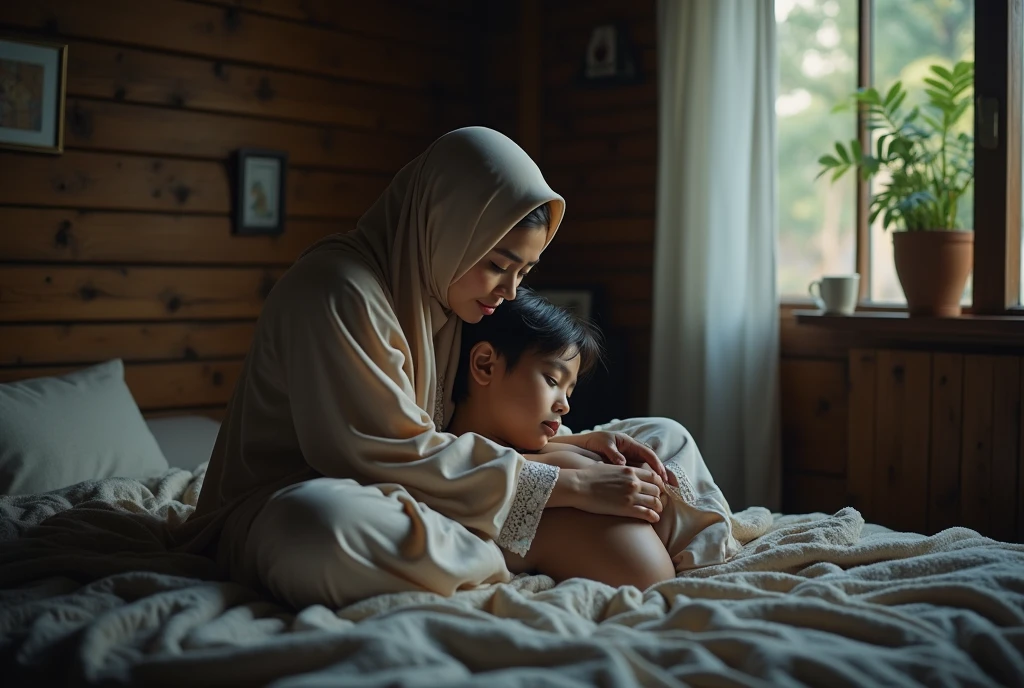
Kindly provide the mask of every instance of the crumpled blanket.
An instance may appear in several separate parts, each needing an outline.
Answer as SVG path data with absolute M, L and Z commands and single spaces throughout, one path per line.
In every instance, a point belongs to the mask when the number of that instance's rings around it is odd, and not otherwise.
M 338 610 L 313 606 L 295 613 L 235 583 L 217 580 L 212 562 L 202 557 L 166 552 L 166 523 L 180 523 L 194 508 L 205 466 L 191 474 L 177 469 L 146 482 L 118 479 L 88 482 L 44 495 L 0 497 L 0 655 L 5 685 L 69 684 L 345 686 L 586 686 L 590 685 L 727 686 L 1024 685 L 1024 546 L 997 542 L 960 527 L 929 537 L 865 525 L 858 511 L 775 517 L 769 530 L 726 563 L 692 571 L 644 591 L 576 579 L 557 585 L 545 576 L 519 576 L 510 583 L 460 592 L 450 598 L 424 592 L 381 596 Z M 763 510 L 737 513 L 733 528 L 757 528 L 766 521 Z

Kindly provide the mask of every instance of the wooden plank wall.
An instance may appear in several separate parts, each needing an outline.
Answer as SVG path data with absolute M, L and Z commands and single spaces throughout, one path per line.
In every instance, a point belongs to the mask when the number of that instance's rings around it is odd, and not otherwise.
M 625 344 L 611 364 L 625 368 L 624 379 L 628 381 L 625 414 L 636 416 L 647 414 L 652 289 L 655 185 L 657 160 L 657 93 L 654 0 L 568 0 L 542 3 L 540 30 L 542 37 L 541 143 L 538 161 L 551 186 L 567 199 L 567 218 L 530 283 L 538 287 L 596 287 L 604 294 L 610 336 Z M 499 3 L 490 14 L 489 87 L 485 93 L 485 111 L 489 124 L 518 140 L 521 75 L 518 48 L 523 42 L 517 17 L 517 3 Z M 592 28 L 611 21 L 623 22 L 636 46 L 642 75 L 640 84 L 594 88 L 578 80 Z
M 847 415 L 855 413 L 856 398 L 853 394 L 847 395 L 847 375 L 843 363 L 826 360 L 804 360 L 783 358 L 780 367 L 783 474 L 783 512 L 798 513 L 821 511 L 831 513 L 846 505 L 847 433 Z
M 851 348 L 845 354 L 847 360 L 788 357 L 782 363 L 783 435 L 785 463 L 783 510 L 789 512 L 834 511 L 848 504 L 858 509 L 868 521 L 900 530 L 934 533 L 953 526 L 965 526 L 1004 541 L 1024 541 L 1024 380 L 1021 356 L 1010 354 L 989 354 L 920 350 Z
M 1024 522 L 1018 522 L 1021 470 L 1024 465 L 1024 447 L 1019 443 L 1024 422 L 1022 407 L 1021 357 L 1010 355 L 985 355 L 854 349 L 849 356 L 860 364 L 851 367 L 851 387 L 875 391 L 860 393 L 861 412 L 849 417 L 849 437 L 872 436 L 875 442 L 859 442 L 857 448 L 850 444 L 848 473 L 857 475 L 852 491 L 866 519 L 900 530 L 934 533 L 954 525 L 965 526 L 1002 541 L 1024 541 Z
M 169 409 L 216 413 L 230 397 L 263 299 L 279 275 L 309 243 L 329 233 L 348 230 L 384 188 L 392 174 L 441 132 L 477 121 L 476 68 L 481 19 L 470 1 L 395 0 L 370 3 L 309 3 L 302 0 L 89 0 L 37 0 L 0 3 L 0 33 L 69 43 L 65 153 L 61 156 L 0 152 L 0 381 L 54 373 L 115 357 L 125 358 L 127 380 L 142 409 L 152 413 Z M 278 238 L 230 236 L 228 159 L 234 149 L 248 146 L 288 151 L 287 230 Z

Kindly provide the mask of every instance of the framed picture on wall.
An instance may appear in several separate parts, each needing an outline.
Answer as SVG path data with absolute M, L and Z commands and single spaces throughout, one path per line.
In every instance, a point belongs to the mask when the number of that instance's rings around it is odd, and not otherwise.
M 34 152 L 60 154 L 63 149 L 67 54 L 67 45 L 0 37 L 0 148 Z
M 236 154 L 236 182 L 234 212 L 234 233 L 241 234 L 277 235 L 284 231 L 285 211 L 287 152 L 259 149 L 240 149 Z

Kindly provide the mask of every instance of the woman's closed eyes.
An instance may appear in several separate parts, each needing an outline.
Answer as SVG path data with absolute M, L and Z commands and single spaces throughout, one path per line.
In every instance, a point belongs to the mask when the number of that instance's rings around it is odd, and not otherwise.
M 498 274 L 506 274 L 510 268 L 504 268 L 497 264 L 492 261 L 490 264 L 490 269 L 494 272 Z M 524 270 L 519 273 L 518 278 L 521 280 L 531 272 L 530 270 Z

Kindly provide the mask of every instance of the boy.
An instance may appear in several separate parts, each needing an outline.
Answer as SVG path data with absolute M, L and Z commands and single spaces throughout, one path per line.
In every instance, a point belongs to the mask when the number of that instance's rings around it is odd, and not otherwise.
M 602 359 L 600 333 L 591 325 L 525 288 L 520 287 L 516 300 L 506 302 L 494 313 L 477 324 L 463 326 L 460 360 L 452 394 L 457 408 L 447 430 L 456 435 L 471 431 L 526 455 L 553 452 L 548 462 L 561 468 L 584 468 L 602 457 L 566 443 L 549 443 L 556 435 L 569 433 L 561 424 L 561 417 L 570 411 L 569 400 L 579 377 L 586 375 Z M 709 563 L 720 563 L 740 549 L 731 532 L 727 509 L 697 495 L 679 457 L 668 457 L 664 462 L 672 483 L 661 497 L 662 510 L 658 522 L 652 524 L 669 553 L 677 572 Z M 707 552 L 709 543 L 716 554 L 709 562 L 688 552 L 693 541 L 701 539 L 698 550 Z

